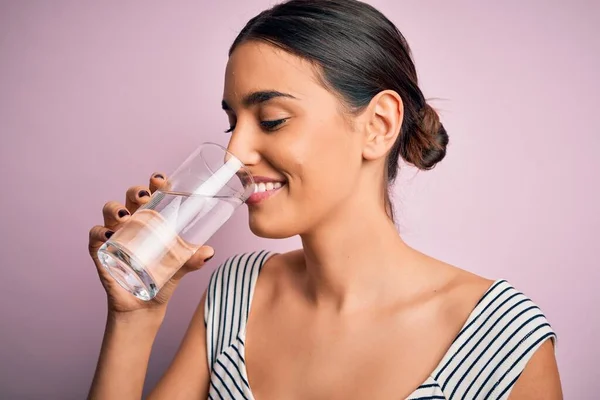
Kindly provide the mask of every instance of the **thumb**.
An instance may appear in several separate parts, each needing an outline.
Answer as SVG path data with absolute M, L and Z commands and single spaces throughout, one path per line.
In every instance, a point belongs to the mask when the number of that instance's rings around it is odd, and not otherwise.
M 207 246 L 201 246 L 194 254 L 173 276 L 160 290 L 157 295 L 156 300 L 160 303 L 166 303 L 184 276 L 188 273 L 200 269 L 215 253 L 214 248 Z
M 215 255 L 215 251 L 212 247 L 208 246 L 201 246 L 194 254 L 184 265 L 180 270 L 181 272 L 186 273 L 200 269 L 203 266 Z

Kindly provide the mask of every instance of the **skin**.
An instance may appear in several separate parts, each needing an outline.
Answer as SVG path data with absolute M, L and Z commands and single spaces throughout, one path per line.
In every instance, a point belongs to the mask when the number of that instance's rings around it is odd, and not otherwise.
M 302 249 L 274 256 L 266 263 L 258 280 L 247 328 L 246 361 L 250 384 L 256 399 L 376 399 L 405 398 L 425 380 L 440 361 L 481 296 L 493 282 L 430 257 L 406 245 L 384 211 L 384 160 L 399 132 L 403 116 L 402 99 L 393 91 L 381 91 L 359 115 L 348 114 L 340 98 L 322 86 L 314 65 L 265 43 L 247 42 L 236 48 L 227 65 L 223 100 L 232 130 L 228 149 L 239 157 L 254 174 L 288 182 L 274 196 L 249 208 L 249 228 L 260 237 L 281 238 L 300 235 Z M 89 398 L 97 399 L 140 399 L 151 346 L 166 311 L 168 299 L 182 276 L 201 267 L 213 250 L 204 246 L 182 269 L 157 300 L 145 304 L 126 293 L 96 264 L 109 300 L 108 322 L 98 366 Z M 207 397 L 209 379 L 203 319 L 203 297 L 175 359 L 151 395 L 150 399 L 194 399 Z M 562 399 L 552 342 L 548 341 L 536 352 L 511 393 L 511 399 Z M 123 220 L 114 216 L 124 206 L 111 202 L 105 209 L 105 226 L 92 229 L 90 243 L 91 254 L 104 242 L 106 229 L 118 229 Z M 249 105 L 249 95 L 258 91 L 276 91 L 293 96 L 279 96 Z M 148 199 L 135 196 L 143 187 L 128 190 L 130 212 Z M 282 123 L 271 131 L 260 122 L 283 119 Z M 165 180 L 152 178 L 149 190 L 155 190 Z

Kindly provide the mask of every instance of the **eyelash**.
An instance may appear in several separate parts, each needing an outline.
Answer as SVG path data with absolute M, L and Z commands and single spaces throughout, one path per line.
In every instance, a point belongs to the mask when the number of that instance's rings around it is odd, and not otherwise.
M 268 131 L 273 131 L 277 129 L 280 125 L 287 121 L 288 118 L 284 118 L 282 119 L 266 121 L 261 121 L 260 124 L 262 128 Z M 225 133 L 231 133 L 235 129 L 235 125 L 226 130 Z

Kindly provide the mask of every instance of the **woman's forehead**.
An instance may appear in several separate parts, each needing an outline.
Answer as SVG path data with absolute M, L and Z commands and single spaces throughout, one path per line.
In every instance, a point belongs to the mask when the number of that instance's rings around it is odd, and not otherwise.
M 276 90 L 292 94 L 300 99 L 312 90 L 317 90 L 319 85 L 315 66 L 308 61 L 267 43 L 259 41 L 249 41 L 239 45 L 231 55 L 228 61 L 225 73 L 225 82 L 224 93 L 225 97 L 239 96 L 257 90 Z

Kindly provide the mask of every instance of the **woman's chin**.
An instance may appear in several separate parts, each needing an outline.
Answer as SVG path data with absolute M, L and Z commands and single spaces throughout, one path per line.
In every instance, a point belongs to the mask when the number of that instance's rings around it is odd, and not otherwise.
M 282 221 L 274 218 L 263 218 L 249 214 L 249 228 L 253 234 L 259 237 L 270 239 L 283 239 L 293 237 L 299 233 L 289 229 L 291 224 L 287 224 Z

